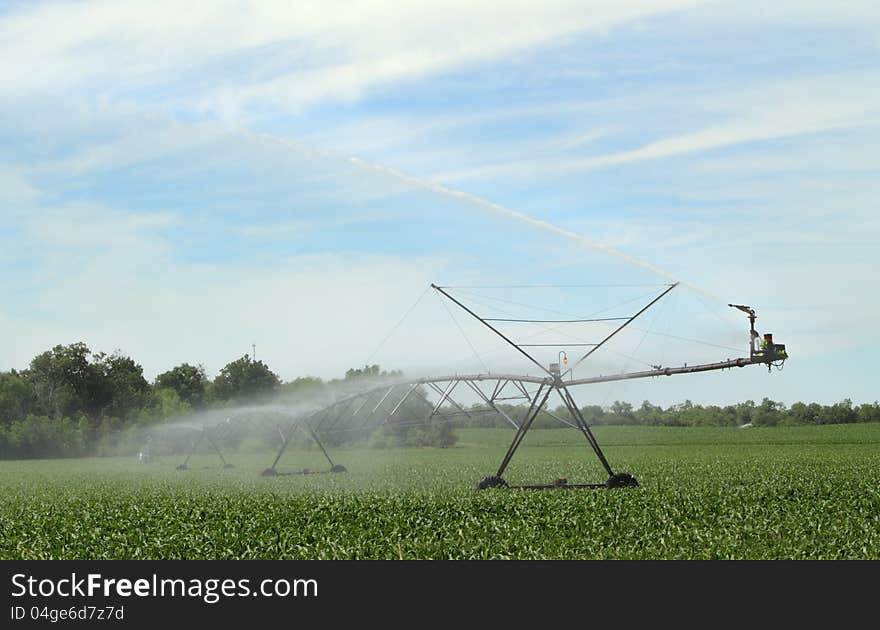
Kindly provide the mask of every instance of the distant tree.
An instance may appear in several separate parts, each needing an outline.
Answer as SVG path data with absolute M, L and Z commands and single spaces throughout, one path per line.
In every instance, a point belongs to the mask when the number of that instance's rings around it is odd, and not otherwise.
M 100 408 L 100 415 L 124 418 L 143 407 L 150 391 L 150 386 L 144 377 L 142 366 L 129 357 L 117 351 L 110 355 L 102 353 L 95 355 L 95 364 L 99 377 L 95 392 L 96 404 L 103 402 Z
M 380 377 L 395 377 L 402 376 L 403 372 L 399 370 L 395 370 L 389 371 L 381 370 L 379 365 L 375 364 L 373 365 L 367 365 L 362 368 L 358 369 L 353 368 L 346 371 L 345 375 L 345 379 L 348 380 L 359 378 Z
M 7 425 L 13 421 L 23 419 L 32 411 L 34 404 L 33 390 L 28 381 L 20 374 L 13 370 L 9 372 L 0 372 L 0 425 Z
M 858 409 L 858 422 L 880 422 L 880 404 L 876 401 L 872 404 L 863 404 Z
M 761 404 L 756 407 L 752 415 L 751 421 L 757 426 L 777 426 L 783 421 L 784 404 L 765 397 L 762 400 Z
M 858 416 L 857 411 L 853 408 L 852 401 L 847 398 L 840 402 L 830 406 L 823 406 L 818 419 L 820 424 L 839 424 L 855 422 L 858 420 Z
M 677 417 L 678 424 L 686 426 L 718 426 L 725 423 L 723 419 L 724 414 L 721 409 L 716 406 L 703 407 L 702 405 L 694 405 L 691 400 L 687 400 L 683 403 L 672 407 Z
M 65 346 L 58 345 L 31 360 L 29 369 L 22 374 L 32 389 L 35 411 L 50 418 L 71 417 L 82 413 L 89 417 L 96 425 L 105 414 L 122 418 L 139 409 L 145 404 L 150 387 L 139 364 L 117 351 L 110 355 L 102 353 L 93 354 L 85 343 L 79 342 Z
M 734 409 L 737 417 L 737 424 L 740 425 L 751 423 L 755 420 L 754 419 L 756 408 L 755 404 L 753 400 L 747 400 L 747 401 L 734 405 Z
M 812 403 L 808 405 L 801 402 L 797 402 L 792 404 L 788 411 L 788 420 L 790 424 L 805 425 L 810 425 L 817 424 L 819 416 L 821 412 L 821 406 L 815 403 Z
M 650 425 L 663 425 L 664 415 L 662 407 L 651 404 L 648 400 L 644 400 L 640 408 L 635 413 L 639 424 Z
M 187 363 L 183 363 L 157 376 L 155 382 L 156 387 L 175 390 L 179 399 L 189 405 L 194 409 L 199 409 L 205 406 L 208 382 L 203 365 L 193 366 Z
M 224 401 L 234 399 L 240 399 L 265 395 L 276 391 L 281 383 L 277 375 L 272 372 L 262 361 L 253 361 L 247 353 L 241 358 L 226 365 L 214 380 L 213 394 L 219 400 Z
M 159 419 L 165 419 L 189 414 L 192 410 L 191 405 L 187 402 L 181 400 L 176 390 L 170 388 L 156 387 L 153 391 L 151 406 L 145 413 L 154 420 Z
M 106 400 L 100 386 L 102 378 L 100 370 L 88 360 L 91 352 L 85 343 L 79 342 L 65 346 L 58 345 L 34 358 L 25 374 L 32 387 L 38 412 L 44 415 L 56 418 L 72 415 L 80 411 L 87 413 L 90 417 L 96 417 Z
M 589 405 L 581 408 L 581 412 L 585 420 L 588 425 L 601 424 L 608 424 L 607 415 L 602 407 L 598 405 Z
M 616 401 L 611 405 L 610 412 L 610 416 L 607 421 L 612 424 L 619 424 L 624 425 L 631 424 L 635 424 L 636 420 L 633 410 L 633 406 L 629 403 L 620 401 Z
M 308 395 L 320 391 L 325 385 L 321 378 L 315 377 L 308 376 L 297 378 L 293 381 L 285 383 L 281 386 L 281 390 L 284 394 L 293 395 Z

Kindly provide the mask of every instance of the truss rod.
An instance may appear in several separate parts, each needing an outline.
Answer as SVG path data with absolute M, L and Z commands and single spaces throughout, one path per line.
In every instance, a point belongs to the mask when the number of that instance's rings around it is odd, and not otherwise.
M 338 401 L 326 409 L 328 410 L 338 405 L 340 410 L 339 413 L 334 420 L 331 425 L 334 426 L 350 408 L 353 399 L 345 400 Z M 324 422 L 328 420 L 330 416 L 328 412 L 315 427 L 315 430 L 318 430 Z M 316 417 L 314 415 L 310 417 Z
M 332 468 L 335 466 L 335 465 L 321 441 L 312 427 L 307 423 L 304 423 L 309 434 L 313 441 L 318 445 L 320 449 Z
M 570 368 L 565 373 L 569 373 L 582 362 L 595 352 L 624 328 L 652 306 L 680 284 L 677 282 L 670 286 L 664 291 L 622 324 L 611 333 L 591 350 L 582 357 Z
M 553 386 L 549 384 L 541 384 L 536 393 L 527 412 L 518 428 L 513 440 L 507 451 L 495 476 L 501 477 L 509 464 L 511 459 L 521 443 L 538 413 L 542 408 L 553 389 Z
M 470 381 L 465 381 L 490 407 L 493 410 L 507 420 L 513 427 L 518 429 L 519 427 L 515 421 L 511 419 L 509 415 L 494 404 L 494 401 L 486 396 L 475 384 Z
M 445 390 L 442 391 L 439 399 L 432 411 L 431 416 L 437 413 L 437 412 L 448 397 L 451 392 L 454 388 L 457 383 L 456 381 L 450 381 Z M 435 385 L 435 390 L 440 392 L 440 388 Z
M 520 380 L 513 380 L 514 385 L 521 391 L 526 399 L 531 399 L 531 394 L 529 394 L 527 390 Z
M 202 440 L 205 436 L 204 427 L 199 434 L 197 439 L 193 443 L 190 451 L 181 466 L 184 469 L 188 464 L 188 462 L 198 446 Z
M 221 451 L 214 440 L 206 432 L 205 437 L 209 443 L 212 447 L 217 453 L 221 460 L 225 468 L 228 465 Z
M 545 373 L 550 374 L 549 370 L 519 346 L 469 308 L 450 295 L 440 287 L 432 283 L 432 287 L 446 297 L 486 326 L 519 352 L 540 368 Z
M 614 473 L 603 453 L 595 437 L 589 428 L 581 412 L 567 388 L 564 385 L 556 388 L 558 392 L 569 412 L 576 421 L 580 430 L 584 435 L 596 454 L 609 476 L 612 477 Z
M 441 394 L 441 398 L 435 406 L 429 419 L 435 415 L 437 415 L 439 410 L 443 403 L 447 400 L 464 414 L 470 417 L 469 412 L 454 399 L 450 396 L 452 392 L 461 380 L 450 381 L 450 384 L 445 391 L 440 389 L 436 384 L 429 384 L 436 392 Z
M 505 379 L 503 380 L 499 379 L 496 383 L 492 394 L 491 399 L 494 400 L 500 395 L 505 386 L 509 383 L 509 379 Z
M 625 317 L 610 317 L 608 318 L 596 318 L 574 319 L 526 319 L 504 318 L 482 318 L 486 321 L 500 322 L 521 323 L 582 323 L 593 322 L 616 321 L 623 321 L 629 318 Z
M 564 347 L 594 347 L 600 345 L 595 343 L 532 343 L 530 344 L 520 344 L 520 347 L 557 347 L 555 348 Z
M 282 442 L 282 444 L 272 464 L 269 468 L 274 470 L 278 462 L 285 451 L 288 445 L 293 429 L 294 425 L 292 422 L 288 429 L 287 433 Z
M 546 409 L 543 411 L 552 418 L 569 427 L 580 430 L 580 427 L 570 422 L 550 411 Z
M 409 397 L 416 389 L 419 385 L 418 383 L 414 383 L 409 389 L 388 415 L 389 419 L 396 414 L 399 409 Z

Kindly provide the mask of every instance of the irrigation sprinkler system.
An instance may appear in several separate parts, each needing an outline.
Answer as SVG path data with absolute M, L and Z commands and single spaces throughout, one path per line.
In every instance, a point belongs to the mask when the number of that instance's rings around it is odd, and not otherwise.
M 291 416 L 286 426 L 275 425 L 282 441 L 272 464 L 260 474 L 268 477 L 303 474 L 348 472 L 332 459 L 324 442 L 335 434 L 356 432 L 363 437 L 395 419 L 413 397 L 421 397 L 426 416 L 408 421 L 414 426 L 427 426 L 437 417 L 447 420 L 456 416 L 491 412 L 497 414 L 514 428 L 514 435 L 496 471 L 477 481 L 476 489 L 507 487 L 526 489 L 618 488 L 638 486 L 638 480 L 628 472 L 613 469 L 571 392 L 576 386 L 722 370 L 757 365 L 780 368 L 788 357 L 784 345 L 774 343 L 771 333 L 761 338 L 755 329 L 756 313 L 749 305 L 728 305 L 747 314 L 750 324 L 749 356 L 709 363 L 665 367 L 653 364 L 652 369 L 574 379 L 573 371 L 679 285 L 667 285 L 633 314 L 623 317 L 568 319 L 545 319 L 493 318 L 482 316 L 449 293 L 451 288 L 432 284 L 432 289 L 472 317 L 541 370 L 540 375 L 482 373 L 407 379 L 385 379 L 381 384 L 344 396 L 308 415 Z M 504 474 L 536 419 L 542 413 L 580 432 L 608 475 L 604 481 L 593 483 L 569 483 L 566 478 L 558 478 L 550 483 L 512 486 L 504 479 Z M 495 326 L 500 322 L 524 322 L 546 324 L 565 324 L 575 322 L 613 322 L 617 325 L 605 336 L 594 343 L 564 344 L 587 348 L 584 354 L 563 372 L 558 361 L 545 366 L 529 352 L 530 347 L 555 345 L 517 343 Z M 318 446 L 330 467 L 321 470 L 304 469 L 288 472 L 278 471 L 277 466 L 297 430 L 302 431 Z M 183 464 L 177 468 L 185 471 L 190 457 L 204 437 L 220 457 L 225 468 L 230 467 L 207 429 L 203 430 Z M 562 417 L 547 409 L 547 402 L 555 395 L 561 402 L 570 417 Z M 467 406 L 455 398 L 460 391 L 477 397 L 481 404 Z M 439 397 L 430 405 L 425 393 L 428 389 Z M 511 401 L 518 406 L 511 411 Z
M 192 440 L 190 448 L 183 462 L 176 467 L 177 470 L 182 471 L 189 470 L 189 461 L 200 445 L 203 441 L 207 442 L 212 450 L 217 454 L 221 462 L 221 469 L 232 469 L 235 466 L 227 461 L 218 445 L 217 441 L 212 437 L 211 432 L 222 428 L 222 423 L 215 426 L 204 425 L 195 429 L 198 432 L 196 438 Z
M 261 475 L 266 477 L 294 475 L 298 474 L 303 475 L 325 473 L 343 473 L 348 471 L 343 465 L 334 463 L 326 448 L 311 425 L 308 421 L 299 422 L 293 421 L 288 426 L 287 432 L 285 432 L 279 427 L 279 433 L 281 434 L 282 442 L 281 446 L 271 466 L 263 470 Z M 279 472 L 276 467 L 281 457 L 287 448 L 293 433 L 298 428 L 302 428 L 320 449 L 323 455 L 328 462 L 330 467 L 326 470 L 316 470 L 305 468 L 296 471 L 284 472 Z

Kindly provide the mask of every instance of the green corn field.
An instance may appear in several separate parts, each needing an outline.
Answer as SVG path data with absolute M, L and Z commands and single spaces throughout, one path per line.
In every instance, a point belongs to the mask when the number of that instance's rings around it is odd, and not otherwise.
M 738 429 L 722 428 L 600 427 L 595 431 L 613 467 L 636 475 L 639 488 L 588 490 L 473 489 L 477 479 L 495 472 L 512 434 L 500 429 L 463 429 L 454 448 L 338 449 L 331 456 L 350 471 L 345 474 L 294 474 L 265 479 L 258 473 L 270 463 L 273 453 L 238 452 L 226 455 L 236 468 L 223 470 L 211 452 L 195 453 L 187 471 L 174 470 L 181 457 L 165 455 L 146 465 L 133 458 L 0 461 L 0 559 L 822 559 L 880 559 L 880 423 L 855 425 Z M 568 430 L 534 430 L 503 476 L 512 484 L 547 483 L 563 476 L 571 483 L 604 482 L 606 475 L 581 435 Z M 279 464 L 279 472 L 319 471 L 328 467 L 317 450 L 288 451 Z

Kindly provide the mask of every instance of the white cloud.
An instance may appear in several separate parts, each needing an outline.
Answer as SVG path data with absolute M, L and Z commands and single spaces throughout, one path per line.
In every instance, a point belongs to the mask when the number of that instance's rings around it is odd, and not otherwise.
M 154 254 L 141 273 L 134 273 L 125 249 L 113 249 L 91 257 L 85 266 L 66 274 L 63 283 L 44 287 L 39 293 L 40 308 L 25 320 L 0 313 L 8 330 L 20 331 L 26 342 L 3 350 L 4 369 L 18 367 L 51 344 L 84 340 L 95 350 L 121 349 L 143 364 L 150 377 L 183 361 L 204 363 L 212 374 L 257 344 L 257 354 L 286 380 L 310 373 L 325 377 L 339 376 L 349 367 L 361 364 L 392 325 L 388 313 L 399 313 L 427 284 L 437 262 L 377 257 L 328 256 L 294 259 L 282 266 L 235 265 L 181 265 Z
M 862 92 L 859 84 L 851 83 L 848 87 L 858 87 L 855 91 L 863 93 L 843 97 L 838 93 L 831 92 L 831 98 L 819 96 L 817 102 L 798 102 L 783 95 L 775 102 L 766 103 L 766 109 L 748 112 L 731 122 L 709 127 L 699 131 L 656 141 L 634 150 L 611 154 L 585 160 L 570 166 L 578 171 L 706 151 L 734 145 L 826 131 L 867 124 L 880 124 L 880 92 L 872 89 Z M 837 85 L 832 84 L 825 87 L 833 90 Z M 816 94 L 822 87 L 819 81 Z
M 273 223 L 253 224 L 244 226 L 237 231 L 246 239 L 265 241 L 286 241 L 302 239 L 321 231 L 340 228 L 355 229 L 358 224 L 370 223 L 387 217 L 388 215 L 369 213 L 364 212 L 354 216 L 348 216 L 343 218 L 327 220 L 295 220 Z
M 254 105 L 297 109 L 326 99 L 347 100 L 378 84 L 418 77 L 492 59 L 585 30 L 600 31 L 642 17 L 696 4 L 687 0 L 643 1 L 620 3 L 601 0 L 588 3 L 565 0 L 546 2 L 412 2 L 374 1 L 302 3 L 228 1 L 205 3 L 154 2 L 148 5 L 130 0 L 94 0 L 86 2 L 27 5 L 0 16 L 0 88 L 7 96 L 85 89 L 99 95 L 118 95 L 144 87 L 170 86 L 179 81 L 189 103 L 195 93 L 203 109 L 228 116 Z
M 10 214 L 14 211 L 10 206 L 16 206 L 29 203 L 33 201 L 39 196 L 39 192 L 27 179 L 23 173 L 18 169 L 0 166 L 0 202 L 5 206 Z
M 258 353 L 284 380 L 311 373 L 327 378 L 341 376 L 347 368 L 361 364 L 411 301 L 435 279 L 446 262 L 429 256 L 405 257 L 338 252 L 330 254 L 276 256 L 264 263 L 254 255 L 207 263 L 188 260 L 177 239 L 192 226 L 170 212 L 131 212 L 93 204 L 70 203 L 52 208 L 32 207 L 9 223 L 20 231 L 10 254 L 28 255 L 27 269 L 0 274 L 7 301 L 0 309 L 0 329 L 15 332 L 0 348 L 0 370 L 24 368 L 33 356 L 56 344 L 84 341 L 95 351 L 120 349 L 142 364 L 149 378 L 183 361 L 203 363 L 212 374 L 256 344 Z M 255 231 L 253 237 L 266 237 L 268 233 Z M 264 226 L 271 231 L 280 229 L 278 224 Z
M 180 219 L 170 212 L 140 213 L 109 211 L 105 207 L 89 204 L 69 204 L 59 208 L 45 210 L 33 209 L 29 212 L 24 226 L 25 233 L 42 245 L 53 250 L 66 247 L 87 248 L 131 247 L 141 242 L 144 234 L 177 225 Z
M 794 79 L 711 91 L 646 94 L 640 96 L 641 106 L 648 111 L 661 105 L 677 104 L 687 114 L 709 115 L 723 120 L 698 130 L 652 141 L 634 149 L 585 157 L 562 155 L 562 146 L 557 154 L 541 151 L 541 144 L 520 147 L 519 154 L 533 156 L 526 159 L 484 164 L 474 167 L 433 174 L 432 180 L 453 182 L 510 177 L 527 177 L 540 178 L 572 174 L 666 158 L 691 155 L 744 144 L 864 127 L 880 128 L 880 90 L 872 72 L 859 71 Z M 577 142 L 583 132 L 577 130 L 570 132 L 571 142 Z M 593 117 L 599 120 L 609 112 L 593 112 Z M 587 138 L 595 141 L 601 134 Z

